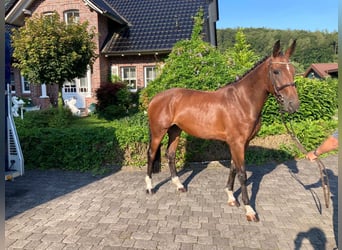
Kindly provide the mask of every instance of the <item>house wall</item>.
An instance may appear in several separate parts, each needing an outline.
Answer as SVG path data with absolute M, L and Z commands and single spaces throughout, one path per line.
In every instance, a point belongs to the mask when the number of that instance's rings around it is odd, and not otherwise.
M 110 66 L 118 66 L 119 72 L 120 72 L 121 67 L 125 67 L 129 66 L 134 67 L 136 68 L 137 80 L 137 85 L 138 89 L 146 87 L 144 85 L 144 67 L 149 66 L 156 66 L 164 61 L 166 57 L 166 55 L 138 55 L 136 56 L 115 56 L 109 57 L 109 62 Z
M 94 40 L 98 49 L 101 43 L 104 41 L 107 35 L 107 27 L 105 18 L 92 11 L 86 6 L 82 0 L 38 0 L 33 3 L 29 9 L 32 13 L 32 16 L 46 12 L 56 11 L 61 16 L 59 17 L 64 18 L 64 12 L 68 10 L 75 9 L 79 10 L 80 18 L 80 22 L 89 21 L 89 27 L 95 28 L 95 32 L 97 35 Z M 32 99 L 34 105 L 40 105 L 42 108 L 47 107 L 46 100 L 40 99 L 41 91 L 40 86 L 31 84 L 30 89 L 31 93 L 29 94 L 22 93 L 21 83 L 21 79 L 18 72 L 16 72 L 15 83 L 16 81 L 16 95 Z M 108 70 L 102 70 L 108 63 L 104 56 L 100 56 L 94 63 L 92 70 L 92 92 L 99 87 L 104 78 L 104 71 L 108 76 Z M 58 98 L 58 86 L 47 86 L 47 93 L 50 98 L 51 105 L 57 103 L 56 95 Z M 93 93 L 89 99 L 94 99 Z M 100 54 L 97 48 L 96 54 Z M 90 100 L 89 103 L 90 103 L 95 100 Z

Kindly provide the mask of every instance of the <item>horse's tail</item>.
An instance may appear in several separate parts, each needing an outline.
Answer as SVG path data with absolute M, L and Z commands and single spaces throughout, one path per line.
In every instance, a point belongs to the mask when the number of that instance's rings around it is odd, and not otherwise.
M 156 152 L 155 157 L 152 164 L 152 173 L 159 173 L 161 170 L 161 144 L 160 144 Z M 152 137 L 151 135 L 151 131 L 149 127 L 149 146 L 150 144 L 148 151 L 148 159 L 150 159 L 150 150 Z

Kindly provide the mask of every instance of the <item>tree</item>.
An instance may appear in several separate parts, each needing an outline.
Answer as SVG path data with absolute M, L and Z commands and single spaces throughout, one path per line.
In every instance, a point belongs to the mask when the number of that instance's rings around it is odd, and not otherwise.
M 22 75 L 33 84 L 58 84 L 60 88 L 66 80 L 70 81 L 78 77 L 82 77 L 86 74 L 88 65 L 92 65 L 96 58 L 95 50 L 96 46 L 93 39 L 95 35 L 94 29 L 88 29 L 88 22 L 67 24 L 61 20 L 56 11 L 53 15 L 47 15 L 36 16 L 26 19 L 25 26 L 13 30 L 13 34 L 11 38 L 14 50 L 13 55 L 16 61 L 12 65 L 20 70 Z
M 227 70 L 227 66 L 223 55 L 214 47 L 208 43 L 203 41 L 202 36 L 203 22 L 203 10 L 200 10 L 194 18 L 194 25 L 191 38 L 190 40 L 181 40 L 176 43 L 168 57 L 165 61 L 165 65 L 161 68 L 160 67 L 161 72 L 160 76 L 152 82 L 150 82 L 146 88 L 141 91 L 140 102 L 143 109 L 146 109 L 149 101 L 155 94 L 164 90 L 175 87 L 179 87 L 204 90 L 214 90 L 226 83 L 229 78 Z
M 252 46 L 246 42 L 246 37 L 241 29 L 237 31 L 235 38 L 235 43 L 233 47 L 228 48 L 225 52 L 225 56 L 228 63 L 229 70 L 229 74 L 232 76 L 237 76 L 235 77 L 241 76 L 248 70 L 252 68 L 257 61 L 258 57 L 250 47 Z

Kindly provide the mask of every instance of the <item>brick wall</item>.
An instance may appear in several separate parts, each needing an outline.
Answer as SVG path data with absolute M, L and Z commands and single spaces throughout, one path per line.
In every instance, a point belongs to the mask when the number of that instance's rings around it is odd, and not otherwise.
M 107 22 L 104 17 L 100 16 L 95 12 L 90 10 L 84 3 L 82 0 L 39 0 L 34 2 L 30 8 L 33 16 L 37 14 L 39 15 L 46 12 L 57 11 L 61 18 L 64 18 L 64 12 L 68 10 L 78 10 L 80 15 L 80 22 L 88 21 L 90 27 L 94 27 L 97 35 L 94 40 L 96 44 L 97 48 L 99 48 L 99 42 L 103 42 L 107 35 L 107 25 L 103 25 Z M 32 84 L 30 88 L 31 94 L 22 93 L 21 80 L 17 70 L 15 79 L 16 85 L 16 95 L 32 99 L 32 100 L 35 105 L 39 105 L 43 108 L 50 106 L 47 102 L 46 98 L 40 98 L 41 94 L 41 86 Z M 101 69 L 108 64 L 104 58 L 104 56 L 100 56 L 95 62 L 92 68 L 92 89 L 93 91 L 99 87 L 101 82 L 108 76 L 108 66 L 107 71 Z M 58 93 L 58 85 L 47 85 L 47 93 L 50 98 L 49 100 L 53 106 L 57 103 Z M 99 49 L 95 53 L 100 54 Z M 101 27 L 99 31 L 99 23 Z M 104 73 L 104 72 L 106 72 L 106 77 Z M 89 102 L 93 102 L 91 99 Z
M 157 66 L 157 65 L 165 60 L 166 55 L 138 55 L 134 56 L 117 56 L 109 57 L 109 65 L 112 66 L 118 66 L 119 70 L 119 77 L 120 75 L 120 71 L 121 67 L 125 67 L 129 66 L 134 67 L 136 68 L 137 80 L 137 87 L 139 88 L 143 88 L 144 86 L 144 67 L 149 66 Z

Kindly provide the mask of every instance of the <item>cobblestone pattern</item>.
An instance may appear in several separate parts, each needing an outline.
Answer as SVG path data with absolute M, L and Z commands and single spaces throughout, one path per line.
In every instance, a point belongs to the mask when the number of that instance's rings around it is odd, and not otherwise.
M 46 171 L 31 170 L 13 182 L 6 183 L 6 216 L 5 227 L 6 249 L 161 249 L 182 249 L 186 250 L 215 249 L 251 250 L 256 249 L 330 249 L 336 248 L 337 236 L 337 156 L 331 156 L 322 160 L 329 169 L 331 192 L 330 208 L 325 207 L 322 189 L 319 182 L 319 172 L 316 165 L 305 160 L 288 162 L 283 164 L 269 164 L 262 166 L 247 166 L 248 188 L 252 204 L 259 216 L 260 222 L 247 222 L 243 207 L 228 207 L 224 187 L 228 177 L 229 169 L 223 166 L 197 166 L 181 171 L 180 178 L 188 188 L 188 193 L 178 193 L 170 180 L 168 170 L 152 177 L 157 187 L 157 193 L 151 196 L 145 193 L 145 171 L 121 170 L 103 178 L 95 178 L 88 174 L 52 170 Z M 235 195 L 242 200 L 237 181 Z

